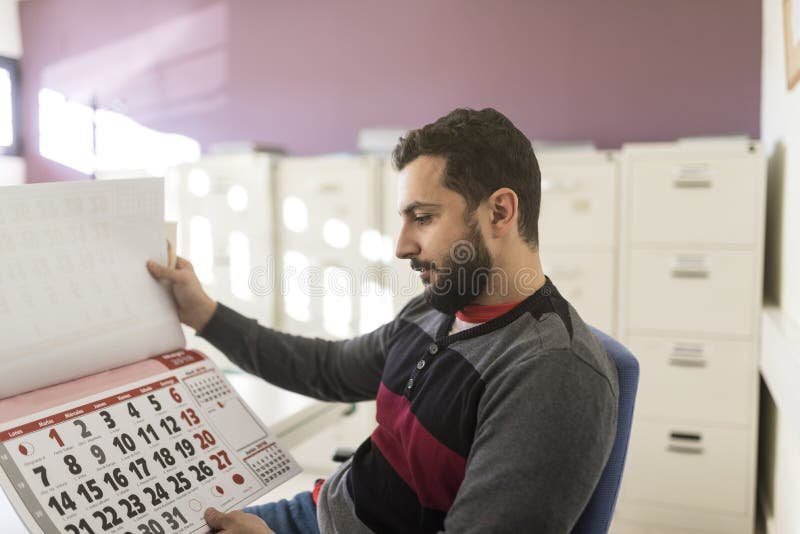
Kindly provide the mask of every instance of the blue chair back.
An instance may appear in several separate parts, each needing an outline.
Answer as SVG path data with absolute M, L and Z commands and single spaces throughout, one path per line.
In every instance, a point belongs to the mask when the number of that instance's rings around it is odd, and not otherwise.
M 597 329 L 590 326 L 590 330 L 596 335 L 617 367 L 619 388 L 617 430 L 614 444 L 605 468 L 590 500 L 572 531 L 573 534 L 604 534 L 608 531 L 613 514 L 623 473 L 628 446 L 639 376 L 639 364 L 631 352 L 619 342 Z

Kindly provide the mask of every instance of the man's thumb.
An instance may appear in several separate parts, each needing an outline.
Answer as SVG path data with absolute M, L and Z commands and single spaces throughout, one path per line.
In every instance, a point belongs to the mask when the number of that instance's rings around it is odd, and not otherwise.
M 176 281 L 176 277 L 177 273 L 175 269 L 172 269 L 162 265 L 161 265 L 151 260 L 147 262 L 147 266 L 148 270 L 155 279 L 162 280 Z
M 204 518 L 210 528 L 218 529 L 222 529 L 226 528 L 225 521 L 227 515 L 212 507 L 211 507 L 206 510 L 204 514 Z

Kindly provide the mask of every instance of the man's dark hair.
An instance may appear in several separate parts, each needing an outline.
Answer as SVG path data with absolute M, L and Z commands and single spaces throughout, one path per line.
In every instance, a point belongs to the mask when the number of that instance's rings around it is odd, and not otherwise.
M 523 240 L 533 246 L 538 246 L 538 219 L 540 207 L 540 170 L 530 142 L 524 134 L 505 116 L 491 107 L 478 111 L 471 109 L 457 109 L 432 123 L 411 131 L 401 138 L 393 153 L 394 164 L 399 171 L 420 155 L 442 156 L 446 158 L 444 186 L 462 195 L 466 200 L 469 214 L 473 213 L 479 204 L 499 188 L 508 187 L 517 194 L 519 201 L 518 229 Z

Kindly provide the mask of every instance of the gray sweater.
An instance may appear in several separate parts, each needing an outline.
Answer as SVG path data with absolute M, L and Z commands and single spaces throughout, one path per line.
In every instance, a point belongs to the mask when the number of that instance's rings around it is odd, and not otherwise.
M 411 301 L 393 321 L 368 334 L 350 340 L 330 341 L 293 336 L 265 328 L 221 305 L 201 334 L 238 365 L 278 386 L 323 400 L 348 402 L 377 399 L 377 428 L 350 459 L 326 481 L 319 496 L 318 517 L 321 533 L 400 532 L 516 533 L 527 532 L 567 533 L 572 529 L 589 499 L 611 452 L 616 429 L 618 385 L 615 367 L 599 342 L 549 279 L 539 291 L 502 316 L 475 327 L 450 335 L 453 318 L 430 307 L 421 296 Z

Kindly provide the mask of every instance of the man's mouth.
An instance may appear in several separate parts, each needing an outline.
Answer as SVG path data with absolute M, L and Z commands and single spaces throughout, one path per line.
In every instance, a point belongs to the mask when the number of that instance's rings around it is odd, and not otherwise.
M 427 269 L 422 269 L 418 271 L 419 275 L 419 278 L 422 283 L 427 286 L 431 283 L 430 271 Z
M 411 268 L 419 274 L 420 278 L 423 282 L 429 281 L 430 277 L 432 271 L 436 271 L 434 267 L 429 265 L 424 265 L 420 264 L 412 263 Z

